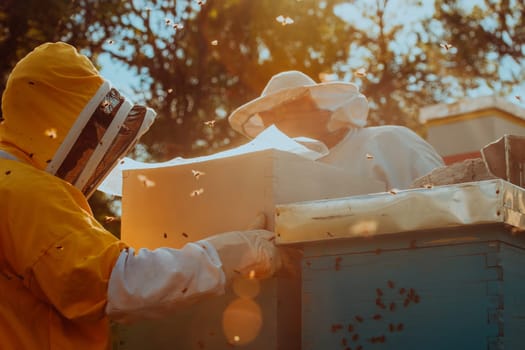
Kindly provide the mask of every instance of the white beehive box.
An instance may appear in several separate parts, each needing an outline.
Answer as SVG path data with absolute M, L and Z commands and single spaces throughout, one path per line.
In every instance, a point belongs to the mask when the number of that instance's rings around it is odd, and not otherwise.
M 273 218 L 275 205 L 307 200 L 313 200 L 384 191 L 384 186 L 369 179 L 359 179 L 335 167 L 304 158 L 291 153 L 275 150 L 266 150 L 225 158 L 215 159 L 207 161 L 153 169 L 130 170 L 124 171 L 122 210 L 122 239 L 132 246 L 139 247 L 156 248 L 161 246 L 180 247 L 187 242 L 198 240 L 213 234 L 248 228 L 259 212 L 264 212 L 268 220 L 268 228 L 273 230 Z M 193 171 L 205 173 L 197 177 L 193 175 Z
M 292 153 L 275 150 L 264 150 L 230 157 L 152 169 L 128 170 L 124 172 L 122 212 L 122 239 L 135 248 L 180 247 L 187 242 L 201 239 L 213 234 L 248 228 L 259 213 L 264 212 L 268 220 L 268 228 L 272 230 L 275 205 L 308 200 L 332 198 L 373 192 L 384 191 L 384 185 L 370 180 L 357 178 L 335 167 L 304 158 Z M 224 308 L 237 297 L 228 291 L 225 296 L 209 299 L 183 310 L 168 319 L 144 322 L 120 328 L 119 349 L 200 349 L 228 349 L 232 346 L 223 333 L 221 322 Z M 242 348 L 249 349 L 293 349 L 300 345 L 300 277 L 292 280 L 283 276 L 265 281 L 261 284 L 261 291 L 254 301 L 260 305 L 262 312 L 262 326 L 257 337 Z M 197 178 L 194 174 L 194 170 L 203 173 Z

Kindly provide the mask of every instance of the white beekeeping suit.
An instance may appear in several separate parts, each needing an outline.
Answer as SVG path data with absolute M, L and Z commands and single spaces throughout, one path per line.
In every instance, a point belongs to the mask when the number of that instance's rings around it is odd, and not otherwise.
M 318 161 L 339 167 L 359 178 L 368 179 L 378 182 L 377 191 L 408 188 L 412 181 L 428 173 L 435 168 L 444 165 L 443 161 L 430 144 L 408 128 L 400 126 L 365 127 L 368 115 L 368 103 L 366 97 L 360 93 L 356 85 L 351 83 L 337 82 L 316 83 L 309 77 L 299 71 L 286 71 L 272 77 L 259 97 L 237 108 L 229 117 L 230 124 L 237 131 L 251 138 L 255 137 L 269 126 L 274 125 L 286 134 L 307 146 L 314 145 L 319 149 L 319 143 L 326 145 L 326 155 Z M 302 142 L 301 136 L 319 141 Z

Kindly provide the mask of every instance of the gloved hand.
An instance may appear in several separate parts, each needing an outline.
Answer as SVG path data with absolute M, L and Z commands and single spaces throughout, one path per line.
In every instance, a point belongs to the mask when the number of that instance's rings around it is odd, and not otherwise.
M 222 264 L 222 268 L 226 276 L 227 281 L 231 281 L 234 277 L 243 276 L 248 276 L 261 279 L 272 276 L 281 266 L 281 258 L 278 250 L 273 241 L 274 237 L 274 233 L 266 230 L 251 230 L 247 231 L 237 231 L 220 234 L 209 237 L 203 240 L 211 244 L 217 251 Z

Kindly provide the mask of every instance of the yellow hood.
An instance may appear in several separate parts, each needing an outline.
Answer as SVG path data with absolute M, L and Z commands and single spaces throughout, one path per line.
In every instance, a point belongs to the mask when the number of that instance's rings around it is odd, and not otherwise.
M 45 43 L 38 47 L 17 63 L 8 79 L 6 87 L 2 97 L 2 109 L 4 121 L 0 125 L 0 149 L 4 149 L 18 157 L 30 162 L 39 169 L 45 170 L 47 164 L 52 158 L 80 113 L 88 102 L 97 91 L 104 81 L 88 58 L 78 53 L 74 47 L 65 43 Z

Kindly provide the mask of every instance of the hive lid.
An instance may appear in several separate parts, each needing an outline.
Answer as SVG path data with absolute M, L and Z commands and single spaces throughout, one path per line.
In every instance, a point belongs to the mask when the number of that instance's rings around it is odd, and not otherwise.
M 525 229 L 525 189 L 500 179 L 491 180 L 383 193 L 280 205 L 276 207 L 275 228 L 277 235 L 277 243 L 282 244 L 356 237 L 363 237 L 411 231 L 453 227 L 467 225 L 497 223 L 507 223 L 519 231 Z

